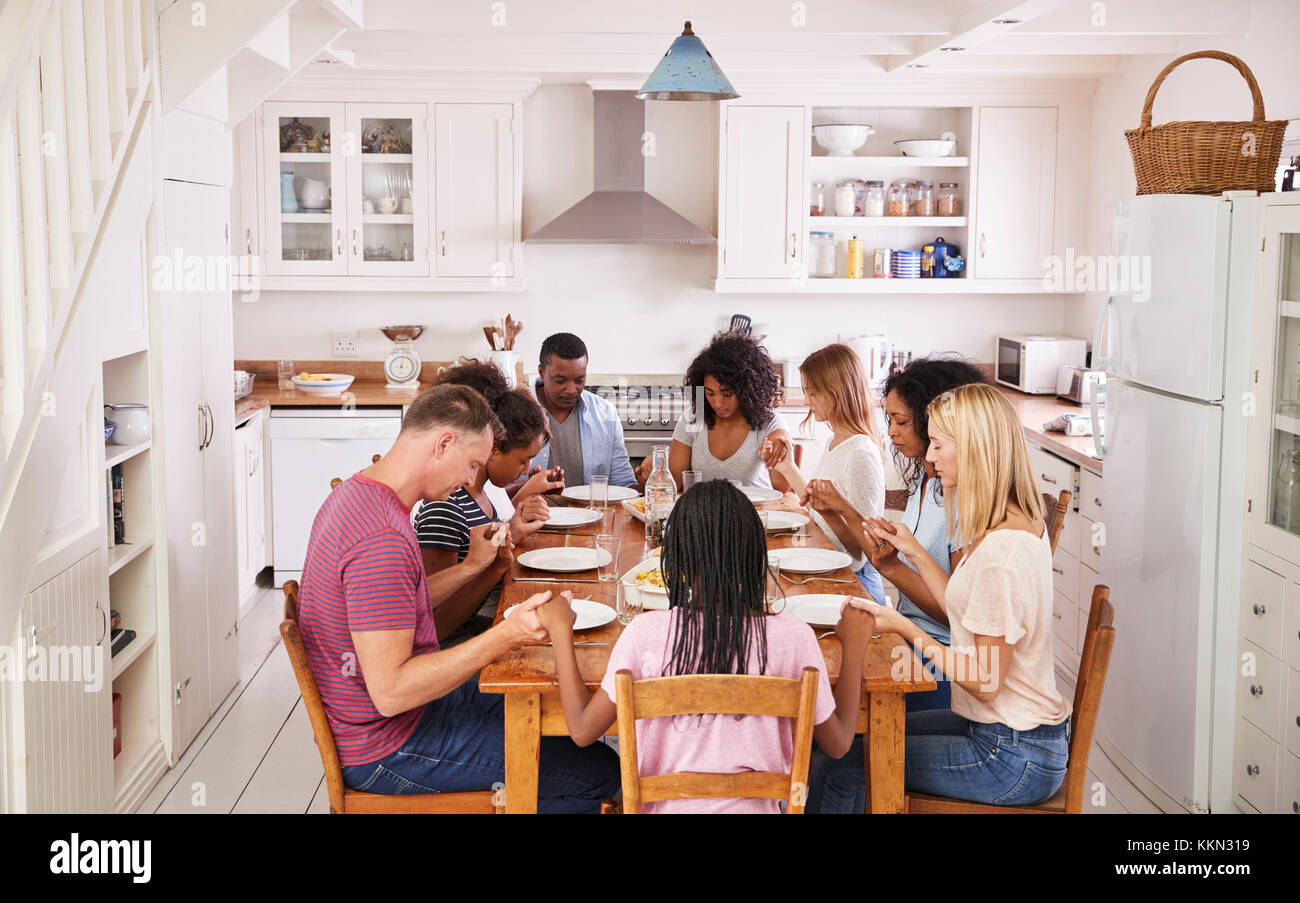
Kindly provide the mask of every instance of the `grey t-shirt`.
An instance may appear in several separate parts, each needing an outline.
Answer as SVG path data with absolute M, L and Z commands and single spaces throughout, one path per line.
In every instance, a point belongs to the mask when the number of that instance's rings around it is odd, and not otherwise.
M 564 479 L 567 486 L 585 485 L 585 479 L 581 438 L 581 416 L 576 406 L 563 422 L 557 421 L 554 416 L 547 412 L 551 434 L 549 464 L 550 468 L 561 467 L 564 471 Z
M 672 438 L 691 447 L 691 469 L 701 472 L 702 480 L 721 479 L 739 479 L 743 484 L 771 488 L 768 472 L 758 454 L 763 439 L 776 430 L 789 429 L 781 413 L 773 412 L 772 420 L 762 428 L 750 431 L 739 449 L 726 459 L 719 461 L 712 453 L 708 444 L 708 433 L 702 417 L 693 423 L 688 423 L 686 418 L 679 419 Z

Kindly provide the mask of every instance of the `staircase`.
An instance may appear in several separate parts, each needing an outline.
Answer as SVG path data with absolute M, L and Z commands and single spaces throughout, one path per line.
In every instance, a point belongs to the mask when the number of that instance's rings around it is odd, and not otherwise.
M 74 530 L 50 532 L 52 501 L 65 474 L 67 456 L 89 419 L 84 401 L 101 378 L 97 339 L 93 287 L 85 283 L 99 240 L 116 204 L 139 203 L 140 184 L 123 193 L 121 184 L 127 161 L 140 140 L 146 110 L 156 89 L 156 16 L 153 0 L 8 0 L 0 9 L 0 642 L 9 638 L 36 562 L 81 539 Z

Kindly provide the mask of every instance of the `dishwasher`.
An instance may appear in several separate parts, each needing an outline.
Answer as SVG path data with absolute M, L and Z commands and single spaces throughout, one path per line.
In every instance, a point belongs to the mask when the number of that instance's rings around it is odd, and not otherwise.
M 366 408 L 300 407 L 273 407 L 270 415 L 274 585 L 280 587 L 286 579 L 300 580 L 311 530 L 316 515 L 330 491 L 330 481 L 336 477 L 346 479 L 369 466 L 374 455 L 387 453 L 400 429 L 403 408 L 395 406 Z

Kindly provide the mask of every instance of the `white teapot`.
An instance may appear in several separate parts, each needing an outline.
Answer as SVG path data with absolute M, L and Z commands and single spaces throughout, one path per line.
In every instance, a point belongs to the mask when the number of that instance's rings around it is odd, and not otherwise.
M 119 404 L 104 404 L 104 409 L 113 411 L 108 419 L 115 425 L 110 442 L 117 445 L 137 445 L 149 440 L 151 436 L 151 422 L 147 403 L 123 403 Z

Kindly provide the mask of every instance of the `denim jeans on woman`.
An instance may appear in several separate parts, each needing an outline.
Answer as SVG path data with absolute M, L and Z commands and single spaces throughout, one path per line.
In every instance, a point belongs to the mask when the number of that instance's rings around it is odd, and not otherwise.
M 347 787 L 364 792 L 394 794 L 487 790 L 504 781 L 504 695 L 479 693 L 476 676 L 445 696 L 428 703 L 413 732 L 401 748 L 375 763 L 342 767 L 343 779 Z M 542 737 L 541 741 L 538 795 L 538 813 L 597 813 L 603 799 L 615 796 L 620 786 L 619 755 L 600 742 L 581 749 L 566 737 Z
M 996 805 L 1031 805 L 1045 801 L 1057 792 L 1067 772 L 1070 719 L 1059 725 L 1044 725 L 1028 731 L 1016 731 L 1001 723 L 987 724 L 970 721 L 950 711 L 934 710 L 906 714 L 905 765 L 905 787 L 911 791 Z M 848 753 L 837 761 L 815 748 L 809 775 L 807 813 L 861 813 L 865 805 L 863 737 L 857 737 Z

